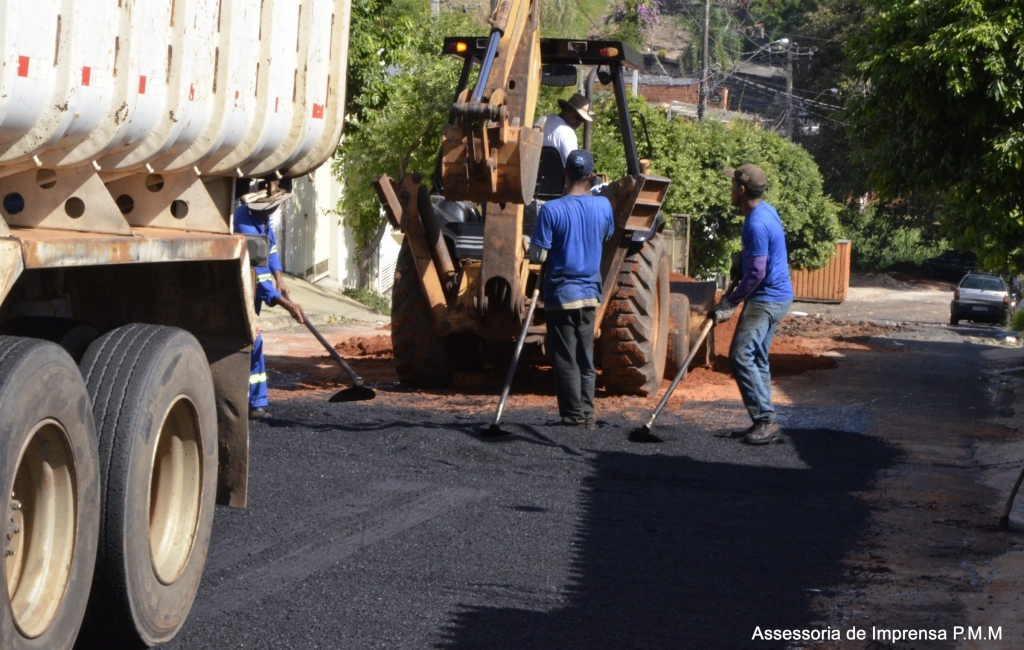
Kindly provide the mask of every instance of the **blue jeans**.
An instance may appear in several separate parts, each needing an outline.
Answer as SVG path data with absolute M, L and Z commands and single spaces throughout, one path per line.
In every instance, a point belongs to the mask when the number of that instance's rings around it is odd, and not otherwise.
M 774 302 L 760 302 L 748 300 L 745 304 L 737 325 L 730 349 L 729 356 L 734 377 L 739 388 L 743 402 L 754 422 L 774 422 L 776 417 L 771 400 L 771 379 L 769 369 L 769 351 L 777 323 L 788 313 L 792 301 Z

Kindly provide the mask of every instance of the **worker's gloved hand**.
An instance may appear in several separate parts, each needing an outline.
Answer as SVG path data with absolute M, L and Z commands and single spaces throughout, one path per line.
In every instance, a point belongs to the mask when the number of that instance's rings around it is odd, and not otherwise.
M 737 305 L 729 301 L 723 297 L 715 307 L 712 313 L 713 320 L 716 325 L 731 319 L 734 314 Z

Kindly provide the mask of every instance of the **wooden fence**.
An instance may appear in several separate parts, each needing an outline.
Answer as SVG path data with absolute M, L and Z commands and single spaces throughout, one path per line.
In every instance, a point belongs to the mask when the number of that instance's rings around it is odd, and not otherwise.
M 796 301 L 802 301 L 840 303 L 846 299 L 849 286 L 851 244 L 849 240 L 840 240 L 835 243 L 836 253 L 823 268 L 811 270 L 791 270 L 791 278 Z

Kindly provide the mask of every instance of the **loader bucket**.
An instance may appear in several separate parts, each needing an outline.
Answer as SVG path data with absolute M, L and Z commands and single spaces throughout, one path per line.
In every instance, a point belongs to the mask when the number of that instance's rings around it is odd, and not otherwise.
M 527 204 L 533 200 L 543 140 L 542 130 L 531 128 L 507 127 L 507 143 L 499 143 L 499 126 L 475 127 L 468 138 L 458 125 L 445 126 L 442 147 L 442 180 L 445 199 L 452 201 L 466 200 L 480 202 Z M 481 129 L 486 128 L 488 137 L 482 138 Z M 487 151 L 487 142 L 496 145 Z
M 711 281 L 698 282 L 694 281 L 672 281 L 670 285 L 670 293 L 686 295 L 689 302 L 690 311 L 689 318 L 689 341 L 696 341 L 700 334 L 702 326 L 709 316 L 715 305 L 717 287 L 715 282 Z M 706 339 L 703 345 L 704 349 L 698 351 L 694 358 L 693 365 L 698 366 L 712 366 L 714 351 L 714 333 L 712 332 Z

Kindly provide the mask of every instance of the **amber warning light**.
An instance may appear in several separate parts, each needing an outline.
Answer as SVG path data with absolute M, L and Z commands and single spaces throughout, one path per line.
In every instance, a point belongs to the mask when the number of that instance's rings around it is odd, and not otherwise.
M 449 52 L 458 53 L 465 53 L 468 49 L 467 43 L 459 41 L 460 42 L 453 42 L 448 44 L 448 48 Z
M 599 55 L 603 57 L 614 57 L 619 55 L 619 49 L 614 47 L 604 47 L 599 50 Z

